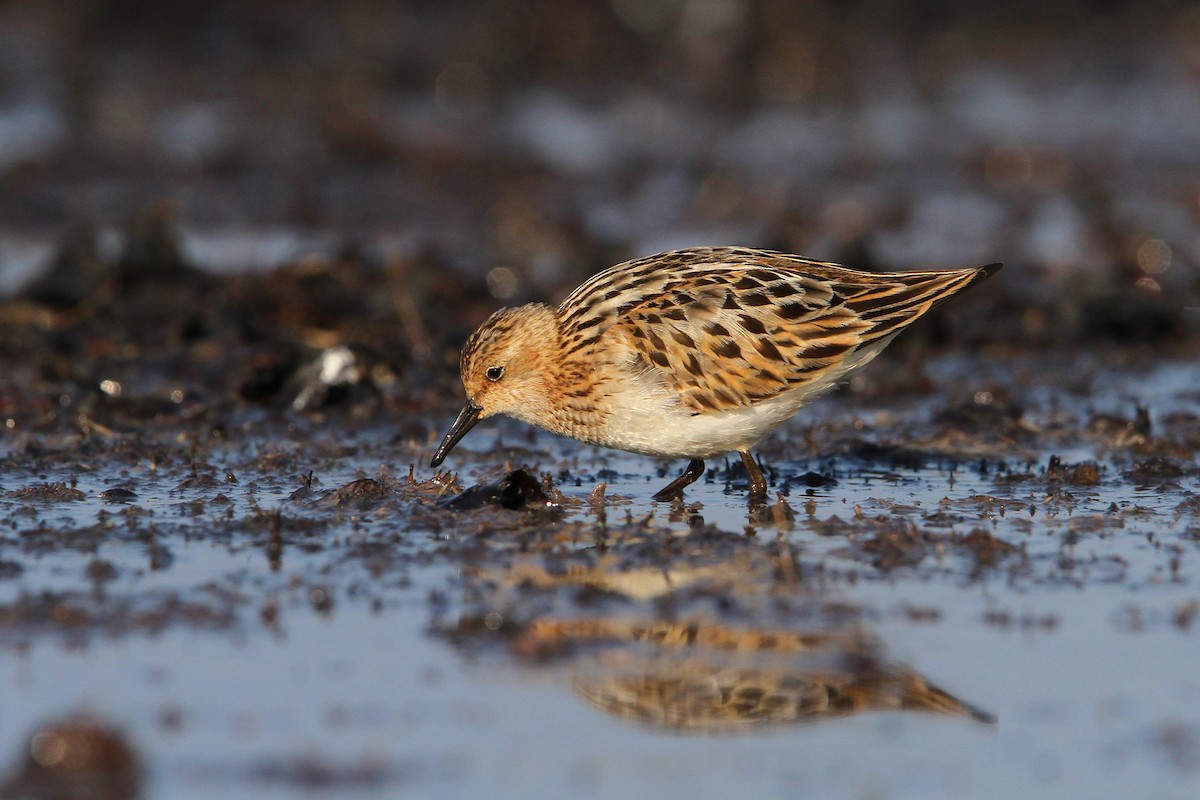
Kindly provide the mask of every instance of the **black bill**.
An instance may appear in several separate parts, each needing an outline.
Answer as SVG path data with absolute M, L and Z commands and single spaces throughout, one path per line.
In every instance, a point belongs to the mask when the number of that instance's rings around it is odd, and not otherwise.
M 438 467 L 452 448 L 463 438 L 480 419 L 481 408 L 469 403 L 460 413 L 434 454 L 431 463 L 431 467 Z

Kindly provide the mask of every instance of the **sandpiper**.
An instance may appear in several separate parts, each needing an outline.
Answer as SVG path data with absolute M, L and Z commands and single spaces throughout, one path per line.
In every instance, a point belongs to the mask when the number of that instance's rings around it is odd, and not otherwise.
M 689 459 L 686 471 L 654 496 L 668 500 L 704 474 L 704 459 L 738 451 L 748 475 L 751 499 L 765 498 L 767 483 L 749 450 L 818 396 L 875 357 L 902 330 L 939 303 L 1000 270 L 1001 264 L 954 270 L 872 273 L 777 252 L 736 247 L 708 247 L 671 251 L 626 262 L 600 272 L 573 291 L 557 308 L 540 303 L 498 310 L 469 338 L 461 354 L 461 375 L 468 400 L 432 458 L 434 468 L 478 421 L 499 413 L 587 443 L 653 456 Z

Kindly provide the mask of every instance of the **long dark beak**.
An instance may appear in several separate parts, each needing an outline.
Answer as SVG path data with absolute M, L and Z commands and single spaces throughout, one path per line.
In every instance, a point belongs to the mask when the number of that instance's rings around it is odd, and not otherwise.
M 460 413 L 437 449 L 431 461 L 431 467 L 438 467 L 452 448 L 469 432 L 480 419 L 481 408 L 469 403 Z

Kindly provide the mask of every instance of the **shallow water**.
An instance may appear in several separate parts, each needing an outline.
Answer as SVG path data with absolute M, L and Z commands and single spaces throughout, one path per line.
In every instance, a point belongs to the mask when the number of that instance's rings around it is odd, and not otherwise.
M 83 710 L 115 722 L 129 735 L 149 768 L 147 796 L 373 795 L 405 791 L 427 796 L 692 796 L 710 793 L 1006 797 L 1075 795 L 1184 797 L 1200 784 L 1200 725 L 1193 618 L 1197 601 L 1195 472 L 1147 484 L 1121 474 L 1131 459 L 1094 444 L 1073 444 L 1101 467 L 1097 485 L 1071 485 L 1038 475 L 1050 453 L 1038 453 L 1029 477 L 1019 456 L 984 470 L 976 460 L 899 467 L 849 455 L 767 463 L 784 473 L 836 475 L 837 485 L 789 489 L 790 522 L 770 512 L 748 521 L 744 497 L 718 477 L 694 485 L 680 508 L 648 501 L 661 480 L 649 459 L 593 450 L 507 424 L 489 424 L 474 431 L 454 457 L 465 472 L 496 468 L 495 438 L 519 443 L 544 464 L 563 464 L 581 479 L 561 482 L 568 505 L 540 525 L 552 538 L 531 540 L 502 527 L 532 512 L 442 512 L 438 530 L 394 507 L 333 509 L 291 498 L 306 467 L 306 429 L 268 449 L 296 456 L 281 471 L 250 472 L 254 449 L 214 446 L 198 470 L 181 462 L 128 466 L 118 480 L 76 464 L 2 477 L 9 493 L 45 481 L 72 480 L 85 499 L 30 506 L 11 497 L 1 500 L 10 523 L 3 551 L 24 570 L 0 583 L 0 607 L 55 591 L 47 618 L 25 617 L 2 633 L 0 751 L 15 755 L 38 724 Z M 882 710 L 737 727 L 673 728 L 607 714 L 586 700 L 587 691 L 609 691 L 613 675 L 643 669 L 654 682 L 714 655 L 663 652 L 609 639 L 594 648 L 584 639 L 531 657 L 526 640 L 503 635 L 503 625 L 620 624 L 629 619 L 696 622 L 741 632 L 770 631 L 866 636 L 889 669 L 919 676 L 993 719 Z M 1182 364 L 1166 364 L 1135 381 L 1099 380 L 1110 389 L 1089 403 L 1120 405 L 1129 392 L 1154 404 L 1156 415 L 1200 410 Z M 319 459 L 314 496 L 380 470 L 394 452 L 383 431 L 365 430 L 350 437 L 353 455 Z M 615 562 L 602 566 L 608 588 L 592 602 L 569 580 L 555 588 L 529 589 L 572 557 L 592 558 L 599 529 Z M 941 537 L 979 529 L 1017 548 L 988 564 L 983 552 Z M 808 412 L 816 427 L 845 423 L 844 399 L 829 398 Z M 893 563 L 880 543 L 910 523 L 927 538 L 898 543 Z M 106 503 L 96 496 L 115 482 L 132 486 L 138 497 L 129 504 Z M 610 470 L 604 509 L 583 502 L 601 470 Z M 458 622 L 490 615 L 499 635 Z M 662 562 L 651 554 L 673 540 L 686 546 Z M 63 623 L 61 604 L 95 615 Z M 758 669 L 786 656 L 757 650 Z M 272 544 L 270 517 L 278 511 L 282 540 Z M 873 410 L 852 401 L 851 416 L 870 419 Z M 653 588 L 665 569 L 674 587 Z M 778 572 L 787 553 L 795 572 Z
M 930 9 L 738 2 L 597 3 L 357 4 L 295 10 L 252 2 L 206 9 L 166 2 L 151 15 L 111 6 L 0 5 L 0 261 L 0 782 L 21 774 L 39 730 L 84 713 L 126 736 L 151 798 L 302 796 L 533 797 L 1194 797 L 1200 789 L 1200 578 L 1200 398 L 1197 203 L 1196 7 L 1050 3 L 1002 23 L 985 3 Z M 911 268 L 1007 262 L 997 279 L 938 310 L 838 393 L 821 399 L 757 451 L 780 495 L 749 509 L 737 465 L 716 459 L 678 505 L 650 501 L 683 465 L 579 446 L 503 420 L 477 426 L 436 476 L 425 466 L 460 397 L 454 369 L 464 337 L 498 305 L 559 298 L 586 276 L 619 260 L 673 247 L 733 243 L 773 247 L 864 267 Z M 320 386 L 314 368 L 335 351 L 365 376 L 352 386 Z

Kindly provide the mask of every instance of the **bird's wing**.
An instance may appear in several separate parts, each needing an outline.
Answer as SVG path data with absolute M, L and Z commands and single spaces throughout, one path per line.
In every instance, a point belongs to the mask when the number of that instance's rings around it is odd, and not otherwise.
M 681 405 L 699 414 L 743 407 L 794 390 L 820 391 L 877 353 L 894 335 L 938 303 L 988 273 L 977 269 L 886 274 L 866 273 L 771 252 L 721 248 L 708 248 L 670 253 L 617 266 L 586 282 L 559 307 L 580 346 L 585 346 L 610 328 L 626 335 L 638 359 L 679 396 Z

